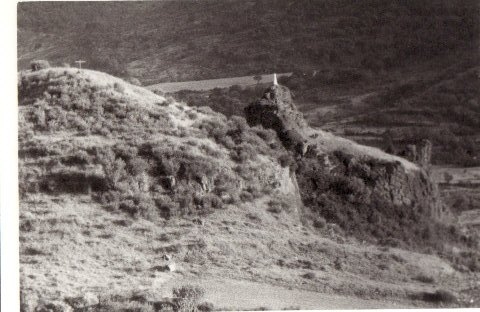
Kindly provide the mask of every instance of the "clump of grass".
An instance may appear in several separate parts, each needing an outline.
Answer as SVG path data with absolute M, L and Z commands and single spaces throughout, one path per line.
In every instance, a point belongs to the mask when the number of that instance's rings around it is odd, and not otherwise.
M 315 279 L 316 276 L 314 272 L 309 272 L 302 275 L 303 278 L 312 280 Z
M 212 303 L 208 302 L 201 302 L 197 307 L 198 311 L 205 312 L 209 312 L 214 311 L 214 305 Z
M 92 312 L 101 311 L 111 311 L 134 312 L 154 312 L 155 310 L 153 304 L 147 301 L 143 295 L 133 294 L 132 296 L 112 295 L 99 297 L 99 303 L 95 306 L 89 307 L 88 311 L 94 311 Z M 83 309 L 80 311 L 84 311 Z
M 318 229 L 322 229 L 326 227 L 327 223 L 325 219 L 324 218 L 320 216 L 316 216 L 313 222 L 313 226 Z
M 267 211 L 278 214 L 279 213 L 283 211 L 288 211 L 289 207 L 289 204 L 284 199 L 280 198 L 274 198 L 268 202 L 268 206 Z
M 119 92 L 122 93 L 125 91 L 125 86 L 123 84 L 116 82 L 114 84 L 114 89 Z
M 247 213 L 246 216 L 248 219 L 254 222 L 261 223 L 261 219 L 258 214 L 254 213 Z

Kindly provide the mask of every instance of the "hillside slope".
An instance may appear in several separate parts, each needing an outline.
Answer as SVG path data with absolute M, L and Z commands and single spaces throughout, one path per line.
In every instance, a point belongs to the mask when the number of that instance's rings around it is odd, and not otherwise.
M 375 234 L 365 230 L 367 241 L 359 240 L 347 230 L 358 221 L 355 217 L 347 218 L 344 225 L 325 215 L 329 222 L 321 222 L 322 209 L 317 209 L 309 203 L 307 194 L 320 195 L 320 190 L 311 192 L 305 185 L 309 181 L 308 162 L 319 166 L 318 158 L 299 157 L 297 153 L 288 149 L 273 130 L 249 126 L 243 117 L 227 118 L 206 108 L 192 108 L 100 72 L 67 68 L 53 68 L 32 72 L 19 72 L 19 157 L 22 303 L 25 311 L 54 305 L 81 311 L 85 306 L 77 306 L 75 302 L 90 302 L 92 311 L 118 310 L 120 306 L 128 311 L 137 309 L 157 310 L 162 297 L 171 296 L 171 288 L 185 284 L 197 284 L 208 290 L 205 297 L 219 308 L 248 309 L 260 308 L 261 300 L 248 301 L 249 292 L 238 294 L 238 300 L 230 302 L 214 293 L 220 289 L 227 295 L 246 285 L 293 297 L 267 302 L 270 308 L 291 308 L 292 302 L 301 307 L 323 307 L 320 302 L 297 302 L 293 298 L 311 298 L 311 292 L 333 294 L 351 303 L 351 307 L 467 305 L 474 296 L 474 288 L 468 283 L 477 273 L 457 271 L 463 263 L 460 256 L 448 262 L 443 258 L 397 248 L 378 247 L 369 243 Z M 348 193 L 338 193 L 348 187 L 349 172 L 325 172 L 319 169 L 317 177 L 330 184 L 325 196 L 344 214 L 357 205 L 348 204 Z M 397 159 L 379 151 L 366 155 L 358 145 L 347 150 L 369 159 L 376 155 L 393 160 Z M 402 170 L 420 171 L 416 165 L 405 161 L 396 165 Z M 434 293 L 438 288 L 454 291 L 454 299 Z M 177 269 L 168 270 L 165 254 L 173 258 Z M 437 284 L 421 282 L 421 274 L 432 276 Z M 459 244 L 457 252 L 468 250 L 465 244 Z M 378 209 L 380 214 L 388 217 L 388 210 Z M 336 148 L 324 152 L 329 158 Z M 331 147 L 336 140 L 330 137 Z
M 209 0 L 205 1 L 114 2 L 66 3 L 20 3 L 18 7 L 19 51 L 19 68 L 24 70 L 32 59 L 45 58 L 56 64 L 71 63 L 79 58 L 87 60 L 86 66 L 118 75 L 131 75 L 140 79 L 144 84 L 251 75 L 269 72 L 307 72 L 327 70 L 337 79 L 342 79 L 347 72 L 354 72 L 354 77 L 373 75 L 458 51 L 465 51 L 476 56 L 479 30 L 478 16 L 479 8 L 477 0 L 448 1 L 444 0 L 391 2 L 372 0 L 359 2 L 346 0 L 299 1 L 277 0 L 244 1 L 234 0 L 225 1 Z

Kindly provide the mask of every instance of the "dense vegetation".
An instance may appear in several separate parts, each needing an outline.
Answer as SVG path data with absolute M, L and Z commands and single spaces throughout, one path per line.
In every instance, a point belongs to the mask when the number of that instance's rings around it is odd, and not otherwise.
M 180 215 L 208 213 L 240 200 L 247 201 L 274 190 L 275 178 L 264 179 L 278 170 L 270 165 L 280 167 L 281 160 L 288 156 L 273 131 L 260 128 L 250 128 L 243 118 L 236 116 L 229 119 L 207 108 L 192 108 L 159 98 L 153 98 L 153 103 L 143 102 L 130 94 L 143 91 L 119 80 L 101 84 L 92 76 L 84 76 L 72 69 L 51 69 L 19 77 L 20 116 L 19 150 L 20 164 L 20 191 L 22 196 L 38 192 L 57 193 L 90 194 L 108 209 L 125 211 L 133 216 L 142 216 L 153 220 L 161 217 L 166 219 Z M 261 159 L 265 156 L 270 159 L 266 165 Z M 40 140 L 45 135 L 48 142 Z M 186 127 L 182 123 L 191 125 Z

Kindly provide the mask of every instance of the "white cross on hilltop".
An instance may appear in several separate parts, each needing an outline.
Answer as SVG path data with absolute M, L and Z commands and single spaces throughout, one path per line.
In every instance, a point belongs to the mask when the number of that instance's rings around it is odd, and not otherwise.
M 81 66 L 83 62 L 84 63 L 87 61 L 82 60 L 78 60 L 74 62 L 77 63 L 78 63 L 80 69 L 83 67 Z
M 278 83 L 276 73 L 274 73 L 273 76 L 273 84 L 274 86 L 278 85 Z

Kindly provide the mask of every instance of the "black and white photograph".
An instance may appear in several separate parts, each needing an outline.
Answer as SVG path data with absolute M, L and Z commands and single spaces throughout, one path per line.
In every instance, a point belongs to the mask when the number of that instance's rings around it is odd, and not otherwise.
M 17 71 L 7 79 L 17 102 L 1 102 L 15 111 L 15 147 L 7 149 L 18 157 L 8 166 L 16 175 L 9 183 L 17 203 L 1 208 L 15 214 L 15 234 L 7 238 L 18 242 L 16 266 L 8 268 L 19 276 L 15 288 L 19 308 L 4 311 L 39 312 L 194 312 L 224 311 L 467 308 L 480 308 L 480 1 L 474 0 L 161 0 L 157 1 L 33 1 L 16 3 L 16 59 L 9 60 Z M 2 250 L 6 238 L 2 222 Z M 2 278 L 2 291 L 9 286 Z

